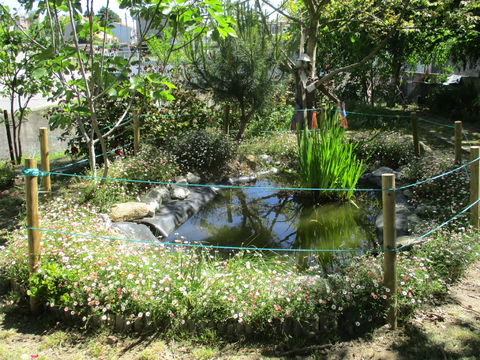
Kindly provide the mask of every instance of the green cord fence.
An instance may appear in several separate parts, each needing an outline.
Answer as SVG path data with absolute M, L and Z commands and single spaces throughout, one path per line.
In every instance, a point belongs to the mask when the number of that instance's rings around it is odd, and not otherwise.
M 163 182 L 143 181 L 131 179 L 122 179 L 95 177 L 73 174 L 67 174 L 50 171 L 48 155 L 48 136 L 44 127 L 40 131 L 39 143 L 41 148 L 42 168 L 37 170 L 36 159 L 26 159 L 25 168 L 22 173 L 26 177 L 27 203 L 27 223 L 29 252 L 30 256 L 29 265 L 30 274 L 36 271 L 41 251 L 40 244 L 40 232 L 53 232 L 75 236 L 83 236 L 100 238 L 110 240 L 144 243 L 154 243 L 158 245 L 215 249 L 288 252 L 385 252 L 385 284 L 394 295 L 396 291 L 396 253 L 416 241 L 397 247 L 396 243 L 395 216 L 395 195 L 396 191 L 419 185 L 425 182 L 432 181 L 469 166 L 471 169 L 470 174 L 471 204 L 465 208 L 459 213 L 432 230 L 417 239 L 422 239 L 446 225 L 462 214 L 470 210 L 472 226 L 478 228 L 479 201 L 479 162 L 480 156 L 479 147 L 471 147 L 471 160 L 466 164 L 460 166 L 450 171 L 420 182 L 397 188 L 395 186 L 395 175 L 386 173 L 382 177 L 382 189 L 362 189 L 362 191 L 382 191 L 382 196 L 384 219 L 384 249 L 361 250 L 329 249 L 282 249 L 247 247 L 216 246 L 187 242 L 175 243 L 167 243 L 105 237 L 41 229 L 38 225 L 38 178 L 50 179 L 50 175 L 69 176 L 106 180 L 164 185 L 178 185 L 183 186 L 187 184 L 175 184 Z M 284 190 L 307 191 L 315 190 L 330 191 L 358 191 L 358 189 L 327 189 L 305 188 L 253 187 L 248 187 L 269 190 Z M 394 329 L 396 326 L 396 304 L 393 299 L 388 305 L 388 322 Z M 139 127 L 135 125 L 135 134 L 134 139 L 136 152 L 141 141 Z M 50 182 L 43 181 L 42 192 L 51 193 Z M 38 311 L 38 304 L 35 298 L 31 296 L 31 308 L 32 312 Z M 218 188 L 243 188 L 242 186 L 228 185 L 214 185 Z M 415 133 L 416 114 L 411 114 L 413 130 Z M 188 186 L 205 186 L 212 187 L 212 185 L 194 184 L 188 184 Z M 414 138 L 414 146 L 418 147 L 418 134 Z M 134 121 L 138 125 L 138 114 L 134 115 Z M 461 130 L 455 139 L 461 139 Z M 456 125 L 456 129 L 462 128 Z

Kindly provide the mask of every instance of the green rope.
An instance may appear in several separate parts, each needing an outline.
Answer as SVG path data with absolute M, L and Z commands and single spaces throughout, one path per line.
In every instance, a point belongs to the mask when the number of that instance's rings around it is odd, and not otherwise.
M 301 249 L 269 248 L 247 247 L 237 247 L 229 246 L 211 245 L 186 243 L 153 241 L 145 240 L 126 239 L 95 235 L 83 234 L 61 231 L 51 230 L 29 227 L 25 227 L 30 230 L 35 230 L 45 232 L 56 233 L 64 235 L 68 235 L 89 237 L 106 240 L 124 241 L 148 244 L 171 246 L 193 247 L 196 248 L 221 249 L 234 250 L 268 251 L 276 252 L 278 251 L 287 252 L 381 252 L 396 251 L 396 249 L 373 249 L 369 250 L 351 249 Z
M 450 128 L 454 128 L 454 126 L 442 124 L 438 123 L 428 120 L 420 118 L 419 120 L 433 124 L 440 126 L 442 126 Z
M 480 198 L 473 203 L 461 210 L 459 213 L 455 215 L 451 218 L 435 228 L 420 236 L 417 238 L 419 239 L 423 238 L 431 234 L 449 223 L 457 218 L 475 205 L 479 203 L 480 202 Z M 404 247 L 410 245 L 408 244 L 404 244 L 406 245 L 401 246 L 398 250 Z

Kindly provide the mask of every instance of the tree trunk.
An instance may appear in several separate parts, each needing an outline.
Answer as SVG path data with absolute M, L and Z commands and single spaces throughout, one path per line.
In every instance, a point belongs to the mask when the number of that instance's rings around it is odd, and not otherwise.
M 13 146 L 12 141 L 12 136 L 9 121 L 8 115 L 8 111 L 6 110 L 4 110 L 4 117 L 6 132 L 8 145 L 11 163 L 13 164 L 15 163 L 15 159 Z
M 95 147 L 95 142 L 92 137 L 88 142 L 88 147 L 89 159 L 90 167 L 95 177 L 96 175 L 96 157 L 95 150 L 94 145 Z
M 12 126 L 13 141 L 14 153 L 17 164 L 21 164 L 21 156 L 19 155 L 18 144 L 19 139 L 18 128 L 16 122 L 14 107 L 14 103 L 15 97 L 13 90 L 10 95 L 11 114 Z
M 247 115 L 246 111 L 246 107 L 245 102 L 243 98 L 239 98 L 239 102 L 241 110 L 241 120 L 238 134 L 237 135 L 237 140 L 241 140 L 244 136 L 244 134 L 248 121 L 255 111 L 255 110 L 254 106 Z
M 387 107 L 393 107 L 396 105 L 398 92 L 399 82 L 401 66 L 400 62 L 397 60 L 397 56 L 394 55 L 394 58 L 392 64 L 392 75 L 389 90 L 388 92 Z

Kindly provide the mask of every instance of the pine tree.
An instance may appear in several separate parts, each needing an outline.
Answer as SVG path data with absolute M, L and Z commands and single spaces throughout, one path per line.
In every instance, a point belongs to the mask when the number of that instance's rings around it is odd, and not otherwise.
M 189 58 L 193 66 L 195 75 L 191 81 L 197 88 L 213 91 L 214 98 L 219 101 L 233 102 L 238 106 L 241 112 L 240 126 L 237 138 L 242 138 L 249 120 L 259 108 L 263 106 L 273 94 L 281 74 L 276 71 L 279 57 L 278 40 L 270 31 L 267 23 L 263 21 L 259 13 L 247 3 L 233 5 L 231 12 L 237 23 L 236 29 L 237 37 L 217 37 L 213 43 L 195 42 L 189 49 Z

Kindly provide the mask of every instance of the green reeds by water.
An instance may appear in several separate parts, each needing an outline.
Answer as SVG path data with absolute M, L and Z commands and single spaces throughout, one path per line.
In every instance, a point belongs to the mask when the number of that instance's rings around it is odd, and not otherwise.
M 348 199 L 353 195 L 353 190 L 345 191 L 339 191 L 335 189 L 355 189 L 357 183 L 363 172 L 363 161 L 357 159 L 354 151 L 356 146 L 353 142 L 345 140 L 345 129 L 339 126 L 339 119 L 338 112 L 328 108 L 325 112 L 324 120 L 319 130 L 302 130 L 297 132 L 299 162 L 300 166 L 299 177 L 304 187 L 308 188 L 323 189 L 313 191 L 313 195 L 316 201 L 323 197 L 327 198 Z

